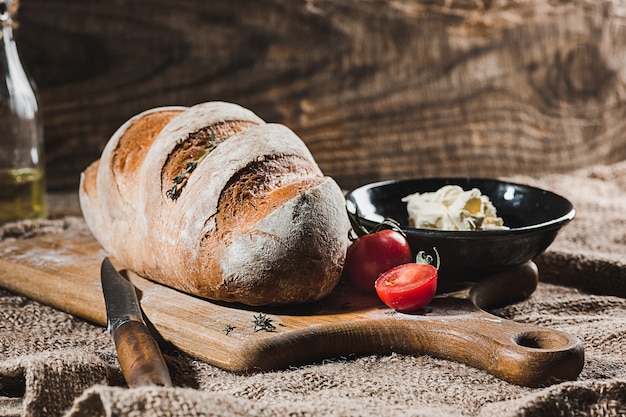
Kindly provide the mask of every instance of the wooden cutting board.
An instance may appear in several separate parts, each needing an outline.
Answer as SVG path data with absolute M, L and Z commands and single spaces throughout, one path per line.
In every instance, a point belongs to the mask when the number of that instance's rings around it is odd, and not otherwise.
M 528 386 L 539 386 L 576 378 L 585 364 L 581 341 L 570 334 L 502 319 L 477 307 L 488 308 L 528 297 L 536 288 L 537 272 L 534 264 L 530 263 L 514 270 L 492 275 L 476 283 L 441 284 L 436 298 L 424 309 L 412 314 L 398 313 L 381 304 L 376 296 L 364 295 L 343 284 L 324 300 L 309 305 L 275 308 L 255 308 L 209 301 L 188 295 L 152 282 L 127 271 L 121 271 L 135 285 L 146 318 L 156 335 L 179 350 L 224 369 L 239 372 L 265 371 L 342 356 L 398 353 L 419 355 L 424 354 L 461 362 L 483 370 L 512 383 Z M 0 245 L 0 286 L 100 325 L 106 325 L 106 313 L 99 275 L 101 261 L 107 255 L 87 230 L 70 230 L 29 239 L 3 241 Z

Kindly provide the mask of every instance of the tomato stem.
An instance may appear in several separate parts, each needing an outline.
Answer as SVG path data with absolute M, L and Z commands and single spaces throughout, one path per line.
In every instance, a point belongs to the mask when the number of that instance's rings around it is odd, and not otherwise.
M 433 258 L 431 255 L 427 255 L 425 251 L 419 251 L 417 254 L 416 259 L 416 263 L 419 264 L 424 264 L 428 265 L 432 264 Z M 434 253 L 435 251 L 437 263 L 435 267 L 436 270 L 439 270 L 440 264 L 440 256 L 436 248 L 437 247 L 433 247 Z
M 400 227 L 400 223 L 395 220 L 391 218 L 385 218 L 382 222 L 378 224 L 369 232 L 362 224 L 359 217 L 356 213 L 352 213 L 346 208 L 349 220 L 353 230 L 356 237 L 350 236 L 350 240 L 355 240 L 361 237 L 369 234 L 378 232 L 385 229 L 390 229 L 395 231 L 401 234 L 406 237 L 406 234 L 402 231 Z
M 391 218 L 387 217 L 372 230 L 372 232 L 377 232 L 384 229 L 390 229 L 395 231 L 401 234 L 406 237 L 405 233 L 401 230 L 400 225 L 400 223 L 395 220 Z
M 358 216 L 354 214 L 347 210 L 348 217 L 353 230 L 357 237 L 350 236 L 350 240 L 355 240 L 370 233 L 361 223 Z

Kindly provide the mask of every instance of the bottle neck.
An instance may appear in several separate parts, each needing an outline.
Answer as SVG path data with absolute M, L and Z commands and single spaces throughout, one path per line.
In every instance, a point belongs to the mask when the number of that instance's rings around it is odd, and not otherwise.
M 0 51 L 8 55 L 14 53 L 17 49 L 14 38 L 13 27 L 8 25 L 2 25 L 1 27 L 3 51 Z
M 5 73 L 18 72 L 14 76 L 21 77 L 20 73 L 24 73 L 14 37 L 13 29 L 17 27 L 17 22 L 13 20 L 13 17 L 17 11 L 19 4 L 19 0 L 0 0 L 0 24 L 2 40 L 2 47 L 0 51 L 3 64 L 6 63 L 3 68 Z
M 12 21 L 9 19 L 7 20 L 5 15 L 0 15 L 0 33 L 1 39 L 0 58 L 2 61 L 2 70 L 4 71 L 5 75 L 12 72 L 11 64 L 17 56 L 19 63 L 19 56 L 17 52 L 17 47 L 15 42 Z
M 31 119 L 37 117 L 38 109 L 36 90 L 34 84 L 28 75 L 23 66 L 13 34 L 13 27 L 10 25 L 3 25 L 1 33 L 2 35 L 0 53 L 0 76 L 5 79 L 0 79 L 2 93 L 0 95 L 5 103 L 7 103 L 14 113 L 26 119 Z
M 16 42 L 15 41 L 13 27 L 9 26 L 2 26 L 2 43 L 5 50 L 9 50 L 12 52 L 17 50 Z

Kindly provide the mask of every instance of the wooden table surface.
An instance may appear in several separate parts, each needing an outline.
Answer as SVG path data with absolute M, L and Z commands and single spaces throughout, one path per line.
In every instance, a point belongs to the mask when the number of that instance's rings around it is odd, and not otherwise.
M 623 75 L 626 65 L 625 6 L 623 2 L 555 1 L 386 1 L 368 2 L 356 0 L 334 1 L 239 0 L 137 1 L 30 0 L 21 2 L 16 35 L 26 66 L 39 86 L 45 126 L 47 170 L 51 189 L 76 189 L 80 171 L 98 157 L 106 141 L 124 121 L 143 110 L 164 105 L 187 105 L 216 100 L 232 101 L 252 110 L 268 121 L 285 124 L 304 139 L 323 171 L 347 190 L 372 180 L 422 176 L 495 176 L 568 170 L 597 163 L 606 163 L 626 159 L 624 112 L 626 79 Z
M 53 219 L 68 216 L 82 216 L 80 209 L 78 195 L 77 191 L 59 191 L 47 193 L 49 218 Z

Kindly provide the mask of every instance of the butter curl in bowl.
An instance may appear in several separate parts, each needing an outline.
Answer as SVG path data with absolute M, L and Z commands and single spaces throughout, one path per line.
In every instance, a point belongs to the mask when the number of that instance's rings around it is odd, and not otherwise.
M 366 228 L 371 228 L 388 218 L 394 219 L 406 235 L 414 255 L 421 251 L 433 253 L 435 246 L 441 258 L 440 278 L 444 279 L 478 277 L 526 263 L 545 251 L 554 240 L 560 229 L 575 217 L 575 208 L 567 199 L 550 191 L 520 184 L 485 178 L 430 178 L 395 180 L 368 184 L 350 191 L 346 196 L 348 210 L 357 216 Z M 424 223 L 419 223 L 420 214 L 413 211 L 410 220 L 408 204 L 413 197 L 433 194 L 416 206 L 422 205 Z M 436 207 L 446 196 L 459 206 L 443 212 Z M 498 227 L 473 227 L 467 225 L 473 222 L 483 224 L 485 215 L 492 217 L 487 221 Z M 460 230 L 440 230 L 447 223 L 461 223 Z M 441 195 L 438 202 L 434 196 L 439 190 Z M 493 205 L 494 213 L 488 206 Z
M 466 190 L 457 185 L 446 185 L 434 192 L 415 193 L 403 198 L 402 201 L 407 203 L 407 209 L 409 217 L 409 226 L 416 228 L 459 231 L 498 230 L 509 229 L 504 224 L 503 219 L 497 215 L 497 211 L 490 199 L 477 188 Z

